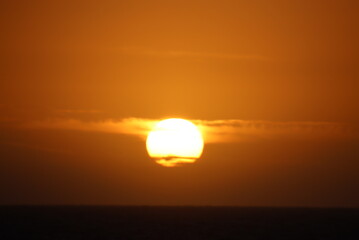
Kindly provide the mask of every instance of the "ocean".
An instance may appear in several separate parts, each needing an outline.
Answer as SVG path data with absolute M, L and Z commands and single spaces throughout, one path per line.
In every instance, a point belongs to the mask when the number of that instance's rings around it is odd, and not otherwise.
M 348 239 L 359 240 L 359 209 L 333 208 L 278 208 L 256 207 L 173 207 L 133 206 L 129 207 L 121 206 L 0 206 L 0 222 L 1 226 L 0 235 L 0 240 L 15 239 L 35 239 L 39 240 L 46 239 L 64 240 L 80 239 L 89 240 L 96 239 L 100 240 L 129 239 L 167 239 L 171 240 L 182 239 L 237 239 L 241 240 L 268 239 L 298 239 L 302 240 L 315 239 Z

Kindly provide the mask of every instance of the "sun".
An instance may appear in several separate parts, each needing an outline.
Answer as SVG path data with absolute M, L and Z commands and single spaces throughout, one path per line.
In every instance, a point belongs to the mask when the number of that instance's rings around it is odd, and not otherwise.
M 193 123 L 187 120 L 176 118 L 174 118 L 159 121 L 148 135 L 146 143 L 148 154 L 159 164 L 166 167 L 173 167 L 195 162 L 202 154 L 204 144 L 201 132 L 199 130 Z

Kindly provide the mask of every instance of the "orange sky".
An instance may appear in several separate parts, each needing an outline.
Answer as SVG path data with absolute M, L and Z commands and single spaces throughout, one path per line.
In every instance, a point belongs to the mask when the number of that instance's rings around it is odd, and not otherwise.
M 355 1 L 144 1 L 4 1 L 0 2 L 0 53 L 0 204 L 136 204 L 290 206 L 359 206 L 358 188 L 359 154 L 358 126 L 359 80 L 358 16 L 359 4 Z M 128 125 L 128 119 L 138 119 L 147 123 L 168 117 L 180 117 L 194 120 L 205 125 L 213 137 L 205 147 L 202 158 L 195 164 L 181 168 L 169 169 L 157 165 L 147 157 L 143 132 L 134 131 L 134 125 Z

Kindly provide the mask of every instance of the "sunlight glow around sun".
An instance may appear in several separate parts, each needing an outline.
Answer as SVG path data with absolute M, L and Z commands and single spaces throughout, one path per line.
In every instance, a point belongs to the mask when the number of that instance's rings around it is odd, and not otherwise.
M 202 154 L 204 144 L 201 133 L 195 125 L 189 121 L 177 118 L 171 118 L 158 122 L 149 134 L 146 143 L 147 150 L 151 158 L 152 158 L 160 165 L 168 167 L 173 167 L 182 165 L 188 163 L 194 163 Z

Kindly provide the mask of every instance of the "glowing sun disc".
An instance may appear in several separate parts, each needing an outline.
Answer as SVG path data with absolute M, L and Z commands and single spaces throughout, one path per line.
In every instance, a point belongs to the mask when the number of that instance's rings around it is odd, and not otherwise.
M 146 145 L 148 153 L 157 163 L 163 166 L 170 167 L 178 166 L 189 163 L 193 163 L 201 156 L 203 149 L 203 139 L 201 133 L 195 125 L 189 121 L 177 118 L 171 118 L 159 122 L 149 134 L 147 138 Z

